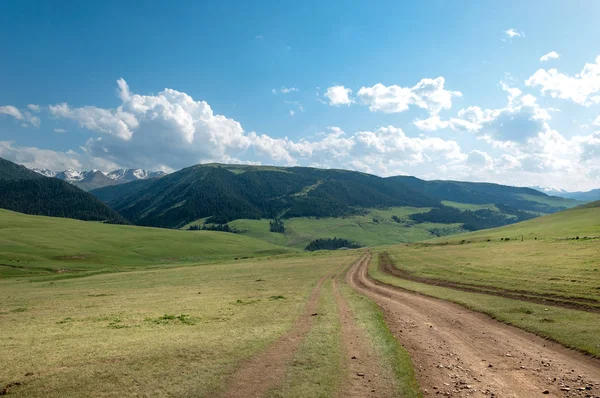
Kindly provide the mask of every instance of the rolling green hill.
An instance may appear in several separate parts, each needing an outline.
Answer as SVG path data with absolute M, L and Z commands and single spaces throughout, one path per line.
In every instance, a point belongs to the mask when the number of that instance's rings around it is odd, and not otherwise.
M 419 191 L 438 200 L 481 205 L 499 204 L 519 210 L 543 213 L 551 213 L 573 207 L 583 203 L 576 200 L 549 196 L 531 188 L 515 187 L 489 183 L 480 183 L 453 181 L 426 181 L 413 177 L 397 176 L 389 178 L 404 183 L 411 188 Z
M 567 210 L 522 222 L 502 227 L 463 234 L 445 238 L 436 239 L 433 241 L 446 241 L 450 242 L 459 241 L 465 239 L 475 241 L 490 239 L 510 238 L 511 239 L 520 239 L 521 235 L 525 239 L 560 239 L 569 238 L 600 237 L 600 201 L 586 204 Z
M 288 250 L 263 241 L 240 235 L 205 231 L 181 231 L 123 225 L 115 225 L 93 222 L 28 215 L 0 209 L 0 276 L 14 275 L 95 272 L 106 270 L 122 270 L 145 266 L 192 263 L 201 263 L 210 261 L 231 260 L 237 257 L 250 257 L 286 253 Z
M 402 242 L 412 242 L 419 241 L 442 235 L 455 234 L 463 231 L 461 224 L 417 223 L 409 219 L 409 215 L 427 212 L 429 208 L 394 207 L 386 209 L 372 209 L 362 214 L 333 218 L 293 218 L 282 220 L 286 231 L 282 233 L 270 232 L 269 219 L 263 219 L 259 220 L 241 219 L 228 223 L 231 227 L 242 234 L 283 246 L 304 249 L 312 240 L 335 237 L 345 239 L 362 246 L 374 246 L 394 244 Z M 396 217 L 397 221 L 392 218 Z
M 584 204 L 579 206 L 573 209 L 581 209 L 596 208 L 600 207 L 600 200 L 596 201 Z
M 45 177 L 24 167 L 0 158 L 0 208 L 16 211 L 28 214 L 41 215 L 99 221 L 107 221 L 113 223 L 127 223 L 121 216 L 95 197 L 68 183 L 54 178 Z

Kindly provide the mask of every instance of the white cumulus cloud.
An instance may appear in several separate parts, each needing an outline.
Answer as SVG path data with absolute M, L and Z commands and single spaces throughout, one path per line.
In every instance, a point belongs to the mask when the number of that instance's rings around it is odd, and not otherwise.
M 62 151 L 56 151 L 31 147 L 25 147 L 16 145 L 12 142 L 6 141 L 0 141 L 0 157 L 26 166 L 32 168 L 45 168 L 57 171 L 61 171 L 69 169 L 94 169 L 113 170 L 117 168 L 116 165 L 101 158 L 92 158 L 72 150 Z
M 493 161 L 492 157 L 485 152 L 477 150 L 472 150 L 467 156 L 466 163 L 469 167 L 478 169 L 479 170 L 489 170 L 493 169 L 494 165 L 494 161 Z
M 5 114 L 13 117 L 19 120 L 23 120 L 23 116 L 21 112 L 15 107 L 10 105 L 5 105 L 7 106 L 0 106 L 0 114 Z
M 456 131 L 476 133 L 480 137 L 498 146 L 508 142 L 523 143 L 547 129 L 547 121 L 551 119 L 550 112 L 553 108 L 545 109 L 540 107 L 535 97 L 529 94 L 524 95 L 520 89 L 512 87 L 502 80 L 501 84 L 502 90 L 508 94 L 508 103 L 506 107 L 495 109 L 483 109 L 478 106 L 472 106 L 459 110 L 457 117 L 444 120 L 435 115 L 423 120 L 415 120 L 414 124 L 420 129 L 426 131 L 433 131 L 445 128 L 450 128 Z
M 511 38 L 511 39 L 517 37 L 524 37 L 525 35 L 523 32 L 513 28 L 509 28 L 504 32 L 506 37 Z
M 573 76 L 571 76 L 561 73 L 556 69 L 539 69 L 525 82 L 527 86 L 534 87 L 540 87 L 542 93 L 548 93 L 551 97 L 570 100 L 580 105 L 587 106 L 600 103 L 600 56 L 596 56 L 595 63 L 586 63 L 581 72 Z
M 560 57 L 560 56 L 556 51 L 552 51 L 542 56 L 540 59 L 541 62 L 545 62 L 550 60 L 553 59 L 559 59 Z
M 279 89 L 279 90 L 274 88 L 272 89 L 272 93 L 275 94 L 281 93 L 282 94 L 287 94 L 293 92 L 298 92 L 299 90 L 298 88 L 294 87 L 286 87 L 284 86 Z
M 335 106 L 346 105 L 350 105 L 355 101 L 351 98 L 352 90 L 340 85 L 336 85 L 338 86 L 333 86 L 326 89 L 324 95 L 329 101 L 329 105 Z
M 408 110 L 411 105 L 415 105 L 419 107 L 427 110 L 433 115 L 437 114 L 443 109 L 450 109 L 452 105 L 452 97 L 461 97 L 462 93 L 458 91 L 449 91 L 444 88 L 445 80 L 442 76 L 435 79 L 424 78 L 411 88 L 394 85 L 388 86 L 378 83 L 371 87 L 362 87 L 357 94 L 363 103 L 368 106 L 371 112 L 398 113 Z
M 89 130 L 114 135 L 123 139 L 131 139 L 133 134 L 132 129 L 138 127 L 139 123 L 135 116 L 131 113 L 123 111 L 122 107 L 119 107 L 115 110 L 106 109 L 89 106 L 78 108 L 74 108 L 65 103 L 49 106 L 50 111 L 54 116 L 74 120 L 78 122 L 80 126 Z
M 25 118 L 26 122 L 35 127 L 40 127 L 41 121 L 39 117 L 34 115 L 30 112 L 29 111 L 25 111 L 23 114 L 24 118 Z
M 10 105 L 5 106 L 0 106 L 0 114 L 3 114 L 11 116 L 20 121 L 23 127 L 29 127 L 30 125 L 35 127 L 39 127 L 41 123 L 40 117 L 33 115 L 29 110 L 22 111 L 15 107 Z M 39 106 L 35 105 L 28 105 L 28 109 L 36 111 L 39 111 Z
M 11 142 L 0 142 L 0 156 L 30 166 L 57 170 L 76 168 L 109 170 L 119 167 L 137 167 L 170 171 L 199 163 L 214 162 L 343 168 L 383 175 L 413 175 L 433 179 L 445 178 L 490 181 L 514 185 L 560 185 L 574 189 L 595 188 L 600 177 L 600 131 L 567 138 L 550 127 L 553 108 L 542 108 L 536 97 L 506 83 L 500 82 L 508 101 L 504 107 L 488 109 L 480 106 L 465 107 L 449 118 L 441 118 L 441 110 L 452 108 L 453 99 L 461 93 L 445 90 L 443 78 L 422 80 L 413 87 L 386 86 L 365 88 L 360 100 L 372 107 L 371 111 L 392 113 L 410 106 L 426 110 L 429 115 L 426 119 L 412 121 L 419 129 L 429 132 L 444 128 L 476 137 L 465 154 L 456 140 L 424 134 L 412 136 L 399 127 L 388 125 L 378 128 L 347 132 L 338 127 L 331 127 L 308 138 L 293 139 L 245 130 L 238 121 L 214 112 L 208 103 L 193 98 L 184 92 L 166 88 L 156 94 L 144 95 L 133 92 L 122 78 L 117 81 L 117 103 L 111 109 L 92 106 L 75 107 L 63 102 L 46 108 L 55 118 L 72 120 L 93 134 L 82 146 L 73 150 L 55 151 L 15 145 Z M 30 125 L 35 125 L 33 108 L 20 109 L 6 105 L 0 111 Z M 294 101 L 284 101 L 291 115 L 304 111 L 302 105 Z M 326 98 L 347 105 L 352 100 L 350 90 L 341 86 L 348 100 L 332 95 Z

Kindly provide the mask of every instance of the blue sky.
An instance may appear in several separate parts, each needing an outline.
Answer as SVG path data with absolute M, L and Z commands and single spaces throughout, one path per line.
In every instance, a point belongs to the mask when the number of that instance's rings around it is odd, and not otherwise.
M 0 19 L 0 156 L 33 167 L 56 169 L 137 167 L 170 170 L 210 161 L 347 168 L 383 175 L 408 174 L 429 179 L 458 179 L 583 190 L 600 187 L 600 26 L 600 3 L 595 1 L 519 1 L 475 2 L 435 1 L 406 4 L 395 1 L 363 2 L 334 1 L 190 2 L 152 2 L 142 7 L 132 1 L 74 2 L 11 1 L 4 4 Z

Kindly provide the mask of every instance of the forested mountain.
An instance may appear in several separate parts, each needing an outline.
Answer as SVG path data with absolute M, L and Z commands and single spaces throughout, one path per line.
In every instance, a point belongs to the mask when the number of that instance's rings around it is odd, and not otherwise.
M 371 175 L 340 170 L 325 170 L 299 167 L 289 168 L 234 166 L 213 164 L 194 166 L 152 181 L 123 185 L 123 191 L 114 187 L 92 191 L 95 195 L 106 200 L 111 207 L 136 224 L 166 227 L 178 227 L 196 219 L 211 217 L 213 222 L 221 223 L 241 218 L 337 217 L 355 213 L 358 209 L 374 207 L 407 206 L 423 207 L 439 205 L 439 202 L 399 184 Z
M 119 214 L 112 210 L 94 196 L 64 181 L 54 178 L 45 177 L 24 167 L 0 158 L 0 208 L 6 209 L 28 214 L 72 218 L 84 220 L 106 221 L 116 223 L 124 223 L 125 221 Z
M 406 206 L 443 209 L 422 217 L 418 222 L 430 221 L 435 222 L 436 215 L 442 215 L 453 223 L 470 223 L 473 229 L 506 224 L 528 218 L 535 214 L 524 212 L 549 213 L 572 206 L 577 202 L 550 197 L 532 189 L 511 187 L 494 184 L 457 182 L 453 181 L 426 181 L 411 177 L 397 177 L 383 178 L 363 173 L 341 170 L 329 170 L 301 167 L 240 166 L 236 165 L 209 164 L 190 167 L 155 180 L 138 181 L 114 187 L 106 187 L 91 192 L 132 222 L 142 225 L 176 228 L 201 218 L 210 218 L 210 222 L 223 223 L 237 219 L 312 217 L 338 217 L 356 214 L 368 208 L 382 208 Z M 441 201 L 447 201 L 476 204 L 497 204 L 502 207 L 501 215 L 483 211 L 463 213 L 452 210 L 443 205 Z
M 34 172 L 25 167 L 12 162 L 6 160 L 0 157 L 0 181 L 15 181 L 27 179 L 41 179 L 44 177 Z
M 520 210 L 544 213 L 551 213 L 578 205 L 578 201 L 568 199 L 553 198 L 532 188 L 515 187 L 489 183 L 480 183 L 436 180 L 432 181 L 426 181 L 414 177 L 396 176 L 389 179 L 401 182 L 412 188 L 441 201 L 449 201 L 476 204 L 484 204 L 491 203 L 505 205 Z

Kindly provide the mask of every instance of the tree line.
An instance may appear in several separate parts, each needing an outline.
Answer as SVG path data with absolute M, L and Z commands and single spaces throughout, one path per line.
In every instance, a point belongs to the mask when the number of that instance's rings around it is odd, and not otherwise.
M 338 238 L 333 238 L 325 238 L 317 239 L 312 241 L 306 246 L 305 250 L 309 251 L 326 250 L 335 250 L 343 248 L 353 249 L 361 246 L 346 239 Z

